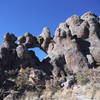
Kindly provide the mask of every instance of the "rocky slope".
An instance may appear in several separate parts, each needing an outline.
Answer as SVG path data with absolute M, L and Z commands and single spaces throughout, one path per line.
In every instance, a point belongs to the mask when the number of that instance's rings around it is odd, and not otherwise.
M 45 27 L 43 29 L 40 35 L 36 37 L 36 36 L 31 35 L 33 34 L 27 32 L 23 36 L 17 37 L 13 34 L 11 33 L 7 33 L 5 34 L 2 46 L 0 48 L 0 100 L 100 100 L 100 45 L 100 17 L 96 16 L 93 12 L 88 12 L 86 13 L 80 17 L 81 16 L 74 15 L 69 18 L 64 22 L 59 24 L 57 28 L 53 37 L 51 37 L 49 28 Z M 48 54 L 49 55 L 43 59 L 45 60 L 41 61 L 40 61 L 33 50 L 30 50 L 30 48 L 34 48 L 37 47 L 44 51 L 44 52 Z

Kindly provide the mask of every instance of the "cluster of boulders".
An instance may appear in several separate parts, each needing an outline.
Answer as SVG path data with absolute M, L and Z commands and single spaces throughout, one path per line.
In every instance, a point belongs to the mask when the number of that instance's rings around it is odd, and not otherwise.
M 54 38 L 51 38 L 51 40 L 49 43 L 49 45 L 47 51 L 48 55 L 47 59 L 49 59 L 48 63 L 49 62 L 52 66 L 56 66 L 53 69 L 52 74 L 53 72 L 53 76 L 58 76 L 58 73 L 60 76 L 64 76 L 64 74 L 68 74 L 68 71 L 74 73 L 76 73 L 80 71 L 87 70 L 88 68 L 92 68 L 95 67 L 100 64 L 100 45 L 99 47 L 100 41 L 100 28 L 99 17 L 97 17 L 94 13 L 90 12 L 86 13 L 80 17 L 76 15 L 73 16 L 67 19 L 66 22 L 60 24 L 56 30 L 55 33 Z M 47 64 L 47 60 L 45 58 L 46 62 Z M 60 74 L 64 73 L 63 74 L 63 75 Z
M 59 25 L 56 30 L 55 33 L 54 37 L 51 37 L 49 28 L 45 27 L 43 28 L 42 33 L 38 36 L 36 37 L 29 33 L 25 33 L 24 35 L 17 38 L 14 34 L 10 33 L 5 34 L 3 43 L 0 49 L 0 72 L 5 73 L 5 71 L 13 70 L 17 70 L 16 75 L 14 75 L 18 78 L 16 78 L 17 82 L 21 80 L 21 78 L 29 82 L 26 84 L 34 84 L 34 86 L 38 84 L 40 86 L 44 85 L 45 88 L 50 86 L 50 81 L 54 80 L 57 84 L 58 82 L 62 89 L 62 87 L 70 87 L 76 82 L 75 77 L 76 72 L 81 72 L 85 71 L 90 68 L 95 68 L 100 65 L 100 18 L 93 13 L 92 12 L 88 12 L 81 16 L 73 15 L 64 22 L 60 24 Z M 33 50 L 30 50 L 30 48 L 34 48 L 37 47 L 44 51 L 48 56 L 42 61 L 40 61 Z M 0 83 L 3 85 L 5 81 L 5 80 L 0 79 Z M 24 84 L 25 82 L 24 81 L 20 84 Z M 70 79 L 69 76 L 73 78 Z M 40 84 L 43 83 L 42 85 Z

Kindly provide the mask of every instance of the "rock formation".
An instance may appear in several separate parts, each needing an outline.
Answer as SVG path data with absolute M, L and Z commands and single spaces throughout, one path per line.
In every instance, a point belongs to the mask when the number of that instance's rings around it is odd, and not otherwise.
M 58 89 L 61 93 L 62 90 L 66 91 L 66 89 L 74 89 L 72 90 L 73 92 L 75 88 L 79 83 L 80 85 L 80 80 L 84 81 L 85 78 L 85 83 L 91 83 L 100 82 L 100 76 L 99 79 L 100 73 L 100 67 L 99 69 L 100 63 L 100 17 L 96 16 L 93 12 L 88 12 L 86 13 L 80 17 L 81 16 L 74 15 L 69 18 L 64 22 L 60 23 L 55 32 L 55 33 L 54 37 L 51 37 L 51 35 L 50 31 L 48 27 L 44 27 L 40 35 L 36 37 L 30 33 L 25 33 L 24 35 L 17 38 L 14 34 L 10 33 L 6 33 L 4 37 L 4 40 L 2 45 L 0 48 L 0 100 L 29 100 L 33 100 L 32 98 L 36 96 L 37 99 L 34 99 L 35 100 L 49 100 L 50 96 L 51 97 L 55 98 L 52 100 L 56 100 L 57 94 L 53 93 L 57 93 Z M 37 47 L 44 51 L 48 56 L 42 61 L 40 61 L 33 50 L 30 50 L 30 48 L 34 48 Z M 92 73 L 89 72 L 98 73 L 98 75 L 96 76 L 93 74 L 97 80 L 95 81 L 90 78 Z M 67 99 L 63 99 L 59 96 L 58 100 L 65 100 Z M 72 100 L 82 100 L 80 99 L 75 99 L 69 98 Z M 45 91 L 50 94 L 49 96 L 44 92 Z M 93 100 L 98 97 L 94 96 L 93 95 Z M 81 78 L 83 74 L 83 80 L 79 79 Z M 89 76 L 90 77 L 86 77 L 85 75 Z M 98 67 L 98 72 L 96 70 Z M 30 99 L 28 97 L 30 94 Z M 78 96 L 75 97 L 78 98 Z M 22 98 L 27 98 L 25 99 Z M 95 99 L 98 100 L 100 99 Z

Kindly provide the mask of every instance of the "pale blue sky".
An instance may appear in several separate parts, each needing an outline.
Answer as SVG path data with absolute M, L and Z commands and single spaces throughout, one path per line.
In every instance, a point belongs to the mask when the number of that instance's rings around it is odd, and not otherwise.
M 95 12 L 98 15 L 100 15 L 100 0 L 0 0 L 0 43 L 2 42 L 3 36 L 5 32 L 11 32 L 15 34 L 17 36 L 23 35 L 25 32 L 29 32 L 35 35 L 39 35 L 41 33 L 42 29 L 44 26 L 48 26 L 50 29 L 53 35 L 56 28 L 59 23 L 64 21 L 70 16 L 74 14 L 81 15 L 86 12 L 89 11 Z M 36 55 L 38 55 L 40 59 L 47 55 L 41 51 L 35 50 L 36 51 Z

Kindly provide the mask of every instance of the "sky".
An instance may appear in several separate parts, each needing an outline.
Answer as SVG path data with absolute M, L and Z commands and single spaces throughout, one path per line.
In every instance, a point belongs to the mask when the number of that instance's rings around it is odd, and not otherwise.
M 95 13 L 99 16 L 100 16 L 100 0 L 0 0 L 0 44 L 2 43 L 5 32 L 9 32 L 13 33 L 17 36 L 21 36 L 22 35 L 26 32 L 29 32 L 36 36 L 38 36 L 41 32 L 44 26 L 45 28 L 45 26 L 49 27 L 50 31 L 53 36 L 56 29 L 59 24 L 59 23 L 63 22 L 69 17 L 75 14 L 80 16 L 86 12 L 89 11 L 91 11 Z M 42 60 L 46 55 L 45 53 L 37 48 L 35 48 L 34 51 L 35 51 L 37 56 Z

